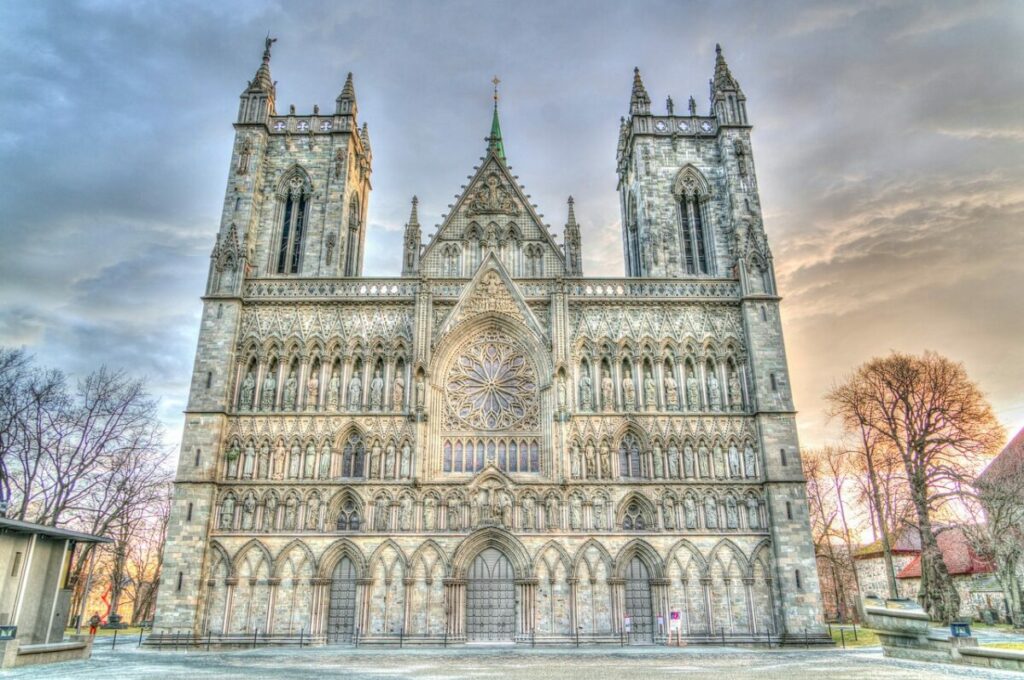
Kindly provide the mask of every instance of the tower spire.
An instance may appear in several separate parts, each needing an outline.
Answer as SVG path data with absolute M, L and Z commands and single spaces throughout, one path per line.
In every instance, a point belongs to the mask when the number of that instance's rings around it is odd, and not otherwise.
M 570 195 L 568 198 L 568 214 L 564 234 L 564 251 L 566 262 L 566 273 L 570 276 L 582 276 L 581 253 L 581 242 L 579 226 L 578 226 L 574 210 L 574 198 Z
M 350 115 L 355 118 L 357 111 L 356 93 L 355 93 L 352 73 L 348 72 L 343 88 L 341 92 L 336 99 L 336 113 L 343 115 Z
M 419 271 L 419 262 L 421 247 L 421 231 L 418 219 L 418 199 L 414 194 L 412 201 L 410 217 L 405 227 L 405 233 L 403 253 L 402 276 L 415 276 Z
M 642 81 L 639 68 L 635 66 L 630 105 L 630 115 L 649 115 L 651 100 Z
M 276 115 L 275 103 L 276 91 L 276 85 L 272 79 L 270 71 L 271 47 L 277 40 L 268 34 L 265 41 L 261 64 L 241 95 L 242 103 L 240 107 L 238 123 L 266 123 L 268 116 Z
M 720 44 L 716 44 L 716 55 L 714 76 L 710 83 L 710 93 L 712 112 L 718 119 L 721 124 L 747 124 L 745 104 L 745 97 L 738 82 L 733 76 L 723 55 Z
M 507 162 L 503 144 L 498 113 L 498 99 L 499 101 L 498 86 L 501 82 L 497 75 L 491 80 L 494 88 L 493 97 L 493 111 L 491 128 L 489 137 L 487 138 L 488 144 L 488 151 L 494 151 L 503 162 Z

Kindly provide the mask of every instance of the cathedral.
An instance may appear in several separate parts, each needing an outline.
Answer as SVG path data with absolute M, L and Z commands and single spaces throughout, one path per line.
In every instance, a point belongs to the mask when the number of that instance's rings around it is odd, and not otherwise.
M 685 110 L 656 113 L 637 69 L 615 154 L 626 276 L 588 279 L 582 270 L 580 230 L 570 196 L 560 244 L 509 167 L 496 102 L 485 154 L 434 233 L 423 239 L 415 196 L 404 234 L 400 277 L 372 278 L 362 276 L 373 159 L 368 126 L 360 120 L 353 78 L 349 73 L 332 112 L 277 113 L 269 37 L 261 64 L 241 96 L 220 227 L 212 253 L 168 531 L 155 630 L 230 639 L 304 640 L 317 644 L 461 644 L 481 641 L 530 644 L 802 641 L 821 634 L 821 609 L 771 251 L 764 231 L 744 94 L 718 47 L 706 115 L 691 97 Z

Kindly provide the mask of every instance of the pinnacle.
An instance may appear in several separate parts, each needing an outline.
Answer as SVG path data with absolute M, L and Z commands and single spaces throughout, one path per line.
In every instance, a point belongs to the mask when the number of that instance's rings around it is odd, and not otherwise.
M 411 202 L 411 212 L 409 220 L 409 226 L 418 226 L 418 197 L 414 195 Z
M 630 105 L 630 114 L 649 114 L 650 100 L 640 74 L 639 68 L 635 66 Z
M 568 211 L 567 226 L 576 226 L 576 219 L 574 211 L 574 198 L 570 195 L 567 202 L 568 204 Z

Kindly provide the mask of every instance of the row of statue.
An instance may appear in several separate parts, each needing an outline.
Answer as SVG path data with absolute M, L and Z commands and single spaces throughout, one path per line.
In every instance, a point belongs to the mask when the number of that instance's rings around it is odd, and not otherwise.
M 562 517 L 561 502 L 553 495 L 539 501 L 530 496 L 524 497 L 518 505 L 519 522 L 515 521 L 517 505 L 508 490 L 498 489 L 478 489 L 470 503 L 455 498 L 441 504 L 431 495 L 422 502 L 421 527 L 416 526 L 416 505 L 411 496 L 405 495 L 395 502 L 381 495 L 373 501 L 373 531 L 458 531 L 486 526 L 495 526 L 526 531 L 561 530 L 565 519 L 569 530 L 616 530 L 607 517 L 608 503 L 602 495 L 588 501 L 579 495 L 573 495 L 566 504 L 567 517 Z M 315 493 L 303 503 L 295 493 L 286 496 L 282 504 L 274 493 L 267 496 L 260 513 L 255 493 L 249 491 L 238 504 L 233 493 L 228 493 L 221 502 L 218 526 L 222 531 L 321 531 L 321 513 L 328 509 Z M 660 504 L 660 528 L 669 531 L 680 529 L 763 529 L 761 502 L 752 495 L 741 502 L 730 493 L 722 500 L 710 492 L 701 499 L 689 493 L 680 502 L 667 495 Z M 645 518 L 635 502 L 631 502 L 623 516 L 620 529 L 629 530 L 659 530 L 658 521 Z M 349 500 L 337 525 L 338 530 L 358 530 L 364 526 L 358 517 L 358 508 Z
M 624 439 L 619 450 L 619 476 L 635 476 L 632 470 L 639 470 L 641 476 L 654 479 L 707 478 L 753 478 L 757 476 L 757 463 L 755 450 L 751 444 L 746 444 L 742 454 L 734 443 L 725 452 L 720 445 L 710 450 L 702 444 L 696 451 L 689 445 L 684 446 L 681 454 L 679 447 L 673 442 L 666 448 L 656 441 L 649 451 L 641 452 L 634 440 Z M 570 474 L 573 479 L 609 479 L 615 477 L 610 446 L 606 441 L 599 448 L 592 442 L 588 442 L 583 446 L 578 442 L 573 442 L 570 447 Z M 634 467 L 631 463 L 633 457 L 640 457 L 639 463 Z
M 713 372 L 709 371 L 703 396 L 705 405 L 712 411 L 723 411 L 723 403 L 727 404 L 729 410 L 740 411 L 743 406 L 743 397 L 738 375 L 730 371 L 724 400 L 719 381 Z M 579 381 L 579 400 L 581 411 L 595 411 L 594 386 L 588 371 L 585 369 Z M 680 410 L 680 397 L 677 382 L 669 370 L 663 380 L 665 406 L 667 410 Z M 692 411 L 701 411 L 701 391 L 697 377 L 691 373 L 686 377 L 686 409 Z M 612 378 L 606 370 L 601 380 L 601 407 L 603 411 L 614 411 L 616 402 L 615 386 Z M 625 411 L 635 410 L 637 406 L 637 391 L 632 376 L 628 374 L 621 381 L 621 402 Z M 647 410 L 657 410 L 658 398 L 657 384 L 651 373 L 647 372 L 642 383 L 644 401 Z M 560 405 L 564 406 L 564 398 L 560 387 Z
M 344 457 L 352 457 L 351 451 L 339 452 L 332 449 L 330 441 L 325 441 L 319 453 L 312 441 L 307 443 L 304 452 L 298 441 L 293 441 L 290 451 L 286 450 L 285 443 L 281 439 L 272 453 L 268 442 L 264 442 L 257 453 L 254 442 L 247 442 L 243 450 L 235 442 L 226 453 L 225 478 L 268 480 L 301 479 L 333 480 L 351 476 L 352 462 Z M 369 449 L 369 479 L 411 479 L 413 468 L 412 446 L 406 441 L 399 448 L 393 441 L 384 446 L 377 441 Z M 361 460 L 358 465 L 361 474 L 362 464 Z
M 269 370 L 264 378 L 257 403 L 256 387 L 257 383 L 254 373 L 250 368 L 241 384 L 238 403 L 240 410 L 257 410 L 270 411 L 274 409 L 277 401 L 278 382 L 274 370 Z M 281 410 L 294 411 L 299 405 L 299 387 L 295 369 L 292 369 L 284 382 L 281 397 Z M 381 411 L 384 405 L 385 382 L 378 367 L 369 383 L 368 406 L 371 411 Z M 326 389 L 325 406 L 326 411 L 340 411 L 343 400 L 339 371 L 333 370 Z M 364 394 L 363 382 L 357 369 L 350 379 L 347 388 L 347 409 L 353 411 L 362 410 Z M 314 369 L 307 381 L 305 395 L 306 409 L 315 410 L 320 402 L 320 381 Z M 390 397 L 392 411 L 404 410 L 405 394 L 405 381 L 400 372 L 393 380 Z M 416 385 L 416 405 L 421 407 L 423 403 L 423 384 L 421 378 Z

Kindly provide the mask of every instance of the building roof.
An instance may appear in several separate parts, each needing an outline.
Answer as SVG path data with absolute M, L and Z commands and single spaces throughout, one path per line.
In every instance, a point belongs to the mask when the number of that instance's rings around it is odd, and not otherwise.
M 43 535 L 56 538 L 73 540 L 79 542 L 102 543 L 113 543 L 112 539 L 80 532 L 13 519 L 0 518 L 0 532 Z
M 937 542 L 947 569 L 951 576 L 956 576 L 978 574 L 985 574 L 994 572 L 994 565 L 978 557 L 971 548 L 969 540 L 962 528 L 956 527 L 939 532 L 936 537 Z M 896 577 L 903 579 L 911 578 L 921 578 L 921 564 L 920 555 L 916 555 Z
M 891 545 L 891 550 L 894 555 L 905 554 L 919 554 L 921 548 L 920 535 L 916 527 L 909 525 L 904 525 L 895 536 Z M 882 543 L 880 539 L 854 550 L 854 559 L 867 559 L 883 555 Z
M 994 483 L 1000 479 L 1024 471 L 1024 428 L 1022 428 L 1000 453 L 992 460 L 983 472 L 979 475 L 978 480 L 983 482 Z

